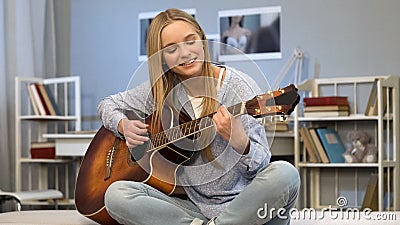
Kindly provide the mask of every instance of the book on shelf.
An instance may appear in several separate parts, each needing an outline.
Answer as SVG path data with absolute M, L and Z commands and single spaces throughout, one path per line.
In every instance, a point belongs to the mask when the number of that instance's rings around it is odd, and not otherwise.
M 28 85 L 28 91 L 30 99 L 31 100 L 35 115 L 61 115 L 60 111 L 55 100 L 53 95 L 50 90 L 46 85 L 38 83 L 32 83 Z
M 44 105 L 40 97 L 39 92 L 34 83 L 28 85 L 28 89 L 32 94 L 32 105 L 36 106 L 37 107 L 37 111 L 35 111 L 36 115 L 46 115 L 46 110 Z
M 307 112 L 312 112 L 329 111 L 349 111 L 349 105 L 326 105 L 324 106 L 308 106 L 304 107 L 304 111 Z
M 50 100 L 49 94 L 47 92 L 44 85 L 42 84 L 35 84 L 39 91 L 42 97 L 43 102 L 46 107 L 49 114 L 47 115 L 51 115 L 55 116 L 56 114 L 55 110 L 51 101 Z
M 345 151 L 345 147 L 339 135 L 334 129 L 324 128 L 316 128 L 315 130 L 327 155 L 329 159 L 330 163 L 344 163 L 345 161 L 343 154 Z
M 368 100 L 365 112 L 364 114 L 367 116 L 374 116 L 378 115 L 378 99 L 379 101 L 378 94 L 378 82 L 379 78 L 378 78 L 376 79 L 375 79 L 373 84 L 371 90 Z M 382 92 L 383 109 L 384 113 L 386 108 L 387 102 L 387 94 L 385 90 L 387 88 L 384 88 Z
M 315 146 L 316 151 L 319 156 L 322 163 L 330 163 L 330 161 L 322 143 L 316 131 L 316 128 L 308 128 L 310 135 Z
M 33 110 L 34 114 L 36 115 L 40 115 L 39 106 L 37 105 L 37 101 L 34 99 L 36 98 L 33 88 L 32 89 L 30 85 L 28 85 L 27 88 L 29 97 Z
M 51 115 L 50 112 L 50 111 L 47 104 L 46 103 L 45 99 L 44 94 L 41 89 L 39 83 L 33 83 L 33 84 L 37 91 L 39 95 L 39 98 L 44 108 L 45 112 L 44 116 L 45 115 Z
M 368 183 L 363 200 L 362 204 L 361 209 L 365 209 L 368 208 L 374 211 L 376 211 L 379 209 L 378 204 L 378 174 L 374 173 L 370 175 L 370 177 Z
M 373 84 L 372 85 L 371 91 L 369 96 L 366 108 L 365 113 L 366 116 L 370 116 L 377 115 L 378 110 L 377 103 L 378 102 L 377 95 L 377 87 L 378 79 L 375 79 Z
M 55 159 L 55 142 L 32 142 L 31 145 L 30 150 L 31 158 L 34 159 Z
M 45 90 L 44 91 L 46 92 L 49 99 L 49 103 L 54 110 L 55 115 L 60 115 L 62 114 L 60 110 L 56 101 L 53 93 L 48 85 L 43 85 L 43 86 Z
M 309 157 L 311 163 L 317 163 L 321 162 L 320 156 L 319 155 L 316 149 L 316 147 L 311 136 L 308 128 L 302 127 L 304 128 L 300 128 L 300 135 L 303 141 L 303 144 Z
M 289 130 L 289 126 L 287 121 L 273 121 L 271 122 L 266 122 L 265 125 L 265 129 L 268 131 L 284 132 Z
M 303 98 L 304 104 L 306 107 L 309 106 L 318 106 L 337 105 L 342 105 L 347 106 L 349 105 L 348 101 L 347 96 L 324 96 L 322 97 L 309 97 Z
M 303 116 L 306 117 L 330 117 L 345 116 L 349 116 L 349 112 L 350 108 L 348 102 L 347 97 L 341 96 L 328 96 L 326 97 L 322 97 L 304 98 L 304 102 L 305 104 Z
M 339 111 L 305 111 L 303 114 L 304 117 L 332 117 L 345 116 L 349 116 L 349 112 L 348 110 L 342 111 L 343 110 Z

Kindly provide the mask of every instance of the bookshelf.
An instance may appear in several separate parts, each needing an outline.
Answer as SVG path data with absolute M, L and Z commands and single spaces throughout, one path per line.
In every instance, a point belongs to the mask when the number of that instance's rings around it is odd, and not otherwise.
M 81 101 L 80 76 L 69 76 L 67 77 L 61 77 L 45 79 L 34 77 L 15 77 L 15 166 L 14 170 L 15 176 L 15 192 L 55 189 L 62 192 L 65 199 L 58 201 L 57 205 L 73 205 L 73 191 L 75 179 L 75 171 L 78 158 L 68 157 L 60 157 L 56 155 L 54 158 L 32 158 L 31 153 L 31 143 L 38 142 L 53 142 L 54 140 L 46 137 L 46 133 L 65 133 L 81 131 Z M 33 100 L 29 89 L 32 84 L 37 84 L 41 85 L 47 89 L 46 93 L 53 99 L 53 107 L 57 107 L 57 112 L 40 113 L 35 106 L 40 100 Z M 43 205 L 54 204 L 49 201 L 31 201 L 27 202 L 23 202 L 23 205 Z M 41 103 L 46 104 L 43 100 Z
M 377 174 L 377 210 L 384 211 L 393 211 L 400 210 L 400 168 L 399 137 L 400 133 L 399 126 L 399 76 L 389 75 L 385 76 L 373 76 L 326 78 L 310 79 L 298 85 L 299 93 L 303 99 L 307 97 L 342 96 L 348 96 L 350 114 L 346 116 L 314 117 L 304 117 L 304 103 L 300 102 L 294 113 L 294 144 L 295 164 L 300 173 L 302 181 L 302 188 L 298 203 L 298 208 L 314 208 L 319 209 L 331 206 L 337 207 L 336 201 L 340 197 L 345 197 L 347 201 L 346 207 L 362 208 L 367 189 L 373 174 Z M 346 135 L 349 130 L 363 130 L 368 132 L 371 137 L 370 143 L 374 144 L 378 150 L 378 161 L 373 163 L 325 163 L 312 161 L 309 153 L 307 152 L 306 145 L 300 132 L 302 128 L 313 128 L 315 127 L 325 127 L 333 129 L 338 133 L 344 143 L 347 142 Z M 371 102 L 370 98 L 375 99 L 375 103 Z M 377 107 L 372 109 L 369 107 Z

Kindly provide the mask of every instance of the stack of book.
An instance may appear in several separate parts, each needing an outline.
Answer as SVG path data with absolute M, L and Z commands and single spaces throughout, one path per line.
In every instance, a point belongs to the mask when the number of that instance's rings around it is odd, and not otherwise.
M 304 146 L 309 157 L 309 161 L 313 163 L 344 163 L 345 161 L 343 155 L 345 151 L 345 147 L 339 135 L 335 130 L 327 128 L 301 128 L 300 133 Z
M 50 115 L 52 116 L 61 115 L 61 113 L 56 102 L 54 97 L 49 87 L 46 85 L 38 83 L 32 83 L 27 85 L 29 97 L 31 101 L 33 110 L 36 116 L 37 115 L 43 116 L 46 115 Z
M 33 159 L 55 159 L 55 143 L 53 142 L 32 142 L 31 145 L 30 152 L 32 160 Z
M 325 97 L 312 97 L 303 99 L 304 103 L 304 117 L 325 117 L 334 116 L 332 117 L 339 116 L 349 116 L 349 104 L 346 96 L 327 96 Z

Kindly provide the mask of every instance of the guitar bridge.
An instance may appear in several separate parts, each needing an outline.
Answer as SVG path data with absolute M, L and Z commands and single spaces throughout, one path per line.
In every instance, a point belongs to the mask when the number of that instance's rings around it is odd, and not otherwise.
M 110 178 L 111 176 L 112 168 L 114 159 L 117 149 L 117 148 L 119 141 L 117 138 L 116 140 L 113 145 L 113 146 L 108 152 L 106 162 L 106 171 L 104 180 L 106 180 Z

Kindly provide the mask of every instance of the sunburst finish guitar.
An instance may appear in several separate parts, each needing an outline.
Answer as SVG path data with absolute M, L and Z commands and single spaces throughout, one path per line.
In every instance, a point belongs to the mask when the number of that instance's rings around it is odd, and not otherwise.
M 114 182 L 120 180 L 128 180 L 146 183 L 169 195 L 176 190 L 176 169 L 190 158 L 193 152 L 180 149 L 176 143 L 187 137 L 190 137 L 204 129 L 213 126 L 212 119 L 213 114 L 194 120 L 183 113 L 179 113 L 179 124 L 164 130 L 160 128 L 154 128 L 151 124 L 151 115 L 145 118 L 145 122 L 150 124 L 148 132 L 150 141 L 145 144 L 129 150 L 124 141 L 114 136 L 112 132 L 103 127 L 99 129 L 88 148 L 82 162 L 77 179 L 75 193 L 75 204 L 79 213 L 101 224 L 119 224 L 109 216 L 104 205 L 104 195 L 108 187 Z M 294 85 L 290 85 L 275 91 L 256 96 L 250 100 L 228 107 L 228 111 L 235 116 L 246 114 L 256 117 L 279 115 L 289 115 L 297 104 L 300 98 Z M 132 112 L 126 112 L 128 119 L 134 117 Z

